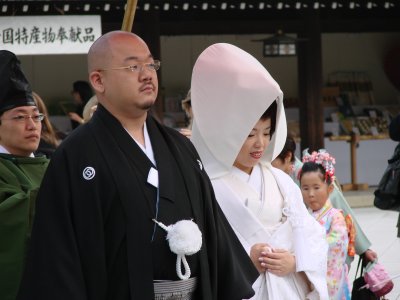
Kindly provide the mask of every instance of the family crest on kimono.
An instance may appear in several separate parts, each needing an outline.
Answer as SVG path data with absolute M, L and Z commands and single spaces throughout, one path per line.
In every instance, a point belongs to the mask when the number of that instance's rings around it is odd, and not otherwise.
M 355 241 L 355 229 L 350 215 L 344 216 L 342 211 L 333 207 L 329 199 L 330 194 L 334 188 L 333 184 L 335 168 L 334 167 L 335 159 L 324 150 L 322 149 L 317 152 L 315 151 L 309 154 L 307 149 L 303 153 L 303 165 L 299 175 L 301 189 L 304 200 L 314 218 L 322 225 L 326 233 L 326 237 L 329 247 L 328 253 L 327 276 L 328 290 L 330 299 L 335 300 L 351 300 L 351 290 L 348 278 L 348 265 L 346 264 L 347 256 L 353 257 L 355 254 L 354 239 Z
M 279 154 L 286 140 L 286 120 L 283 105 L 283 94 L 278 84 L 258 61 L 248 53 L 230 44 L 220 43 L 208 47 L 199 57 L 194 66 L 191 85 L 191 99 L 194 116 L 191 140 L 199 153 L 203 164 L 211 179 L 217 200 L 227 218 L 260 274 L 253 286 L 256 294 L 252 299 L 328 299 L 326 278 L 327 256 L 327 246 L 324 230 L 308 212 L 303 202 L 300 189 L 287 174 L 271 166 L 271 161 Z

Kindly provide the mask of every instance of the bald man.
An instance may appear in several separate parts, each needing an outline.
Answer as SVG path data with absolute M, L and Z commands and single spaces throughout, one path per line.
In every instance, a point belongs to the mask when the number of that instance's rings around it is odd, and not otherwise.
M 250 298 L 254 294 L 251 285 L 258 275 L 250 260 L 229 225 L 216 202 L 211 184 L 198 155 L 190 141 L 175 130 L 160 125 L 147 113 L 156 100 L 158 89 L 157 71 L 161 63 L 154 59 L 144 41 L 132 33 L 117 31 L 105 34 L 92 45 L 88 55 L 89 79 L 99 101 L 98 108 L 89 122 L 75 130 L 55 153 L 44 179 L 38 197 L 37 211 L 32 236 L 32 242 L 19 299 L 34 300 L 73 300 L 94 299 L 127 300 L 178 299 L 214 300 Z M 202 243 L 199 251 L 184 252 L 183 260 L 170 250 L 167 232 L 153 220 L 168 226 L 183 220 L 194 220 L 190 223 L 202 233 L 199 239 Z M 188 245 L 196 244 L 194 229 L 184 241 Z M 185 232 L 179 232 L 179 236 L 183 238 Z

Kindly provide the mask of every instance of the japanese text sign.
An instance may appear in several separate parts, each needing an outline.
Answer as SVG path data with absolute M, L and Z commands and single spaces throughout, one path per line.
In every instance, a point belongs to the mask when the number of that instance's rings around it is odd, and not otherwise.
M 101 34 L 101 20 L 100 16 L 88 15 L 80 16 L 24 16 L 0 17 L 0 49 L 8 50 L 18 55 L 51 54 L 72 54 L 87 53 L 90 47 L 93 43 Z

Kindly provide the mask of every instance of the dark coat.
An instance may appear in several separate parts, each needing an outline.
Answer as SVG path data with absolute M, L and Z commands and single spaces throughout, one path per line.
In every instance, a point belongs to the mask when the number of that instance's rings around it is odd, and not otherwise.
M 57 147 L 47 142 L 42 138 L 41 137 L 40 142 L 38 148 L 35 152 L 35 155 L 40 156 L 38 155 L 43 155 L 49 159 L 50 159 L 52 155 L 55 151 Z
M 392 140 L 400 142 L 400 114 L 399 114 L 392 120 L 389 126 L 389 135 Z
M 90 122 L 74 131 L 62 144 L 53 156 L 38 196 L 37 209 L 24 279 L 20 289 L 19 300 L 62 300 L 101 299 L 124 300 L 153 300 L 153 267 L 157 269 L 151 238 L 154 228 L 151 220 L 154 216 L 154 189 L 145 181 L 152 163 L 137 151 L 138 147 L 122 126 L 101 104 Z M 162 159 L 166 148 L 172 154 L 181 173 L 189 198 L 192 216 L 203 234 L 203 247 L 197 255 L 198 265 L 197 276 L 200 280 L 196 299 L 211 300 L 237 300 L 251 297 L 253 293 L 251 286 L 258 275 L 249 258 L 234 234 L 216 201 L 209 178 L 201 166 L 198 154 L 189 140 L 176 131 L 162 126 L 149 117 L 146 122 L 159 172 L 159 188 L 160 198 L 174 198 L 175 193 L 174 180 L 168 173 L 169 162 Z

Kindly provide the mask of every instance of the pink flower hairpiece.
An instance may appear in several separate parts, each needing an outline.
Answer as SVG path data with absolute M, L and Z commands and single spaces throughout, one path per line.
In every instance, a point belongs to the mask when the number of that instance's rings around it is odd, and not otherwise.
M 322 166 L 325 170 L 325 176 L 326 178 L 330 177 L 333 181 L 335 172 L 334 164 L 336 163 L 335 158 L 328 153 L 325 149 L 321 149 L 317 151 L 319 152 L 314 151 L 310 154 L 307 147 L 303 152 L 303 157 L 302 159 L 303 163 L 308 162 L 314 162 L 314 163 L 322 165 Z

